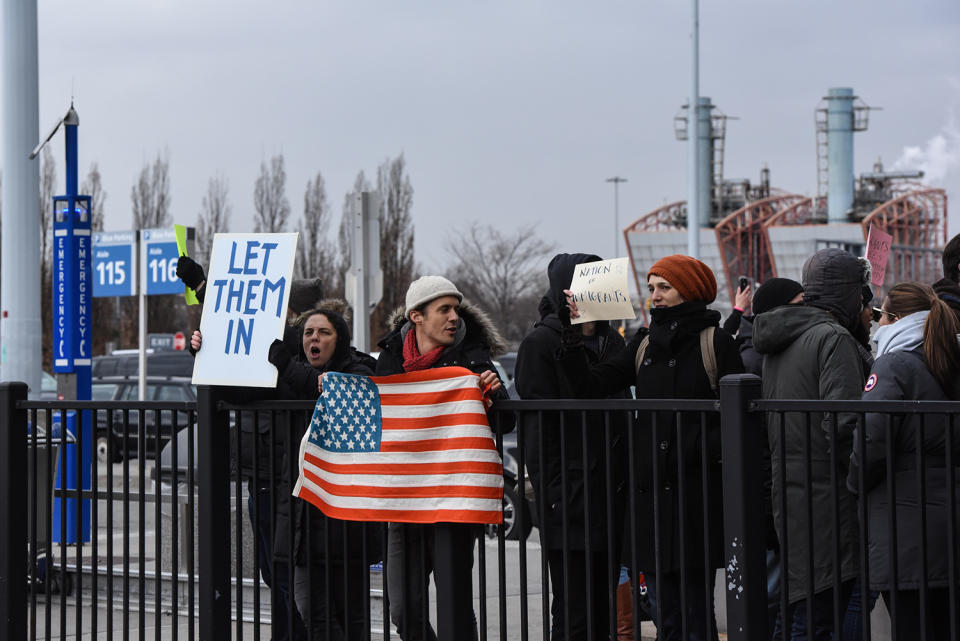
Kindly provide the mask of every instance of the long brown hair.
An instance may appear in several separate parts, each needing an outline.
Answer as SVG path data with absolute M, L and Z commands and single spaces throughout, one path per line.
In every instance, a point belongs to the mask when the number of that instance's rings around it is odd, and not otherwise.
M 960 345 L 957 338 L 960 333 L 960 324 L 950 307 L 938 297 L 930 286 L 914 282 L 896 284 L 887 294 L 886 311 L 901 317 L 917 312 L 929 310 L 929 315 L 925 321 L 923 333 L 923 344 L 924 358 L 929 369 L 949 397 L 955 399 L 960 398 Z

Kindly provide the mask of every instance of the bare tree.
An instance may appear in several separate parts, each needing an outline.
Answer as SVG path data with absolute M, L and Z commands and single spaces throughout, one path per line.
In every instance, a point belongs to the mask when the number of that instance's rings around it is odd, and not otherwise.
M 538 238 L 535 225 L 523 226 L 510 233 L 505 233 L 491 226 L 482 226 L 474 223 L 463 229 L 456 230 L 445 243 L 446 250 L 454 261 L 448 272 L 466 297 L 476 301 L 483 301 L 483 307 L 506 338 L 517 345 L 538 317 L 537 310 L 538 301 L 547 288 L 546 269 L 546 258 L 555 251 L 555 246 Z
M 171 217 L 169 212 L 170 204 L 169 161 L 165 152 L 158 154 L 152 165 L 147 164 L 142 168 L 137 181 L 131 189 L 132 212 L 134 229 L 145 229 L 167 227 L 171 225 Z
M 93 353 L 98 354 L 104 352 L 108 342 L 116 344 L 121 337 L 121 329 L 116 320 L 120 313 L 121 303 L 118 298 L 97 297 L 92 299 L 93 327 L 97 328 L 93 335 Z M 104 224 L 104 205 L 107 195 L 103 188 L 101 177 L 97 163 L 92 162 L 86 177 L 81 184 L 80 193 L 90 196 L 91 220 L 91 228 L 95 231 L 102 231 Z
M 52 227 L 53 214 L 52 199 L 55 194 L 57 177 L 56 162 L 50 146 L 44 146 L 41 158 L 40 184 L 38 198 L 38 210 L 40 229 L 41 283 L 41 327 L 47 330 L 52 327 L 52 268 L 53 264 Z M 42 345 L 43 363 L 50 363 L 52 356 L 52 338 L 51 331 L 42 331 Z
M 214 235 L 219 232 L 226 232 L 229 228 L 231 209 L 228 197 L 229 185 L 228 178 L 218 173 L 209 179 L 206 193 L 202 198 L 201 209 L 196 226 L 195 246 L 196 260 L 202 265 L 208 265 Z
M 333 248 L 328 237 L 330 226 L 330 211 L 325 189 L 325 182 L 319 171 L 314 179 L 308 182 L 304 196 L 304 215 L 298 226 L 300 237 L 297 248 L 297 256 L 295 273 L 301 278 L 322 277 L 326 282 L 333 275 L 335 264 Z
M 338 249 L 334 267 L 335 277 L 335 282 L 331 283 L 330 291 L 332 296 L 345 297 L 345 275 L 349 270 L 351 262 L 352 242 L 352 200 L 355 193 L 369 191 L 373 188 L 361 169 L 356 176 L 352 190 L 346 193 L 344 197 L 337 239 Z
M 38 210 L 41 233 L 40 244 L 40 249 L 42 260 L 42 277 L 45 283 L 50 275 L 50 267 L 52 263 L 51 230 L 52 224 L 52 199 L 55 194 L 56 184 L 56 163 L 49 145 L 45 146 L 42 153 Z
M 271 158 L 269 165 L 265 162 L 261 163 L 260 174 L 256 180 L 254 194 L 255 217 L 254 224 L 254 232 L 280 232 L 285 230 L 290 211 L 290 205 L 285 193 L 286 175 L 284 165 L 284 158 L 282 154 Z
M 131 189 L 132 212 L 134 228 L 139 230 L 157 228 L 171 227 L 169 165 L 167 153 L 159 153 L 152 164 L 147 164 L 142 168 L 137 181 Z M 185 305 L 178 304 L 177 299 L 182 303 L 182 295 L 155 295 L 150 297 L 147 318 L 147 329 L 151 332 L 172 332 L 185 329 L 186 323 Z M 137 345 L 136 298 L 124 302 L 123 335 L 122 339 L 125 344 Z
M 414 229 L 411 212 L 413 201 L 413 190 L 402 152 L 395 160 L 388 159 L 378 168 L 377 185 L 381 200 L 380 223 L 380 241 L 381 267 L 383 274 L 383 294 L 371 324 L 371 329 L 385 331 L 390 313 L 404 304 L 406 290 L 413 278 L 414 270 Z
M 91 196 L 91 228 L 96 231 L 102 231 L 104 222 L 104 204 L 107 195 L 102 186 L 101 177 L 97 163 L 93 162 L 90 167 L 87 176 L 81 184 L 80 193 Z

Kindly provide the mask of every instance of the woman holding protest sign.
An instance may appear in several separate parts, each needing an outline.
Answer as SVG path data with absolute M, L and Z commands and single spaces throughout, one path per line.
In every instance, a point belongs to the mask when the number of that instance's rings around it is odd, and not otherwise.
M 383 540 L 381 523 L 348 522 L 330 518 L 301 499 L 292 499 L 288 496 L 278 496 L 275 536 L 275 554 L 289 555 L 295 564 L 293 591 L 294 601 L 307 627 L 310 639 L 349 640 L 367 638 L 366 623 L 369 602 L 365 588 L 370 564 L 381 560 Z M 276 400 L 317 400 L 321 375 L 327 371 L 371 376 L 376 362 L 373 357 L 353 349 L 343 301 L 322 301 L 318 307 L 301 315 L 295 323 L 301 337 L 302 354 L 295 355 L 284 341 L 276 340 L 271 346 L 268 359 L 278 369 L 278 383 L 271 397 Z M 289 481 L 296 476 L 298 449 L 294 447 L 284 453 L 283 471 Z M 291 420 L 291 443 L 299 443 L 310 421 L 307 417 L 302 420 Z M 200 332 L 195 332 L 192 340 L 196 349 L 200 348 Z M 292 537 L 293 547 L 288 549 Z
M 716 624 L 711 606 L 715 569 L 722 566 L 722 485 L 719 417 L 713 413 L 672 411 L 640 412 L 633 438 L 634 458 L 627 522 L 634 529 L 626 555 L 635 559 L 634 572 L 644 570 L 659 639 L 680 639 L 685 628 L 691 640 L 717 639 Z M 563 309 L 560 321 L 565 321 L 558 358 L 567 378 L 586 395 L 601 397 L 634 384 L 638 399 L 716 399 L 718 382 L 723 376 L 745 371 L 734 339 L 719 326 L 720 314 L 706 306 L 717 297 L 716 277 L 706 264 L 689 256 L 675 255 L 658 260 L 647 273 L 651 304 L 649 332 L 638 332 L 623 352 L 607 362 L 590 365 L 578 325 L 570 325 Z M 569 317 L 580 316 L 570 290 L 566 291 Z

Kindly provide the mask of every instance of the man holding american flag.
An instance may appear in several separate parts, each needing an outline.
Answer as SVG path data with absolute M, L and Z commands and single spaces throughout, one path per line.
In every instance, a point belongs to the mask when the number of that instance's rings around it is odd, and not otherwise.
M 473 608 L 472 585 L 473 548 L 481 528 L 471 523 L 485 522 L 484 518 L 459 518 L 453 508 L 449 522 L 391 522 L 388 531 L 387 575 L 391 617 L 403 641 L 466 641 L 477 637 Z M 504 352 L 506 345 L 482 310 L 463 303 L 463 296 L 453 283 L 443 277 L 434 275 L 417 279 L 408 288 L 404 313 L 395 315 L 390 333 L 378 343 L 382 350 L 375 370 L 378 376 L 417 372 L 428 378 L 433 375 L 426 370 L 460 367 L 479 375 L 479 388 L 484 398 L 507 397 L 492 362 L 492 355 Z M 436 635 L 426 619 L 429 575 L 432 571 L 436 585 L 438 621 Z M 476 502 L 487 499 L 460 496 L 455 503 L 445 502 L 445 507 L 484 508 Z M 414 428 L 416 418 L 407 419 Z M 498 498 L 493 504 L 497 510 L 500 504 Z M 497 481 L 502 491 L 502 478 Z

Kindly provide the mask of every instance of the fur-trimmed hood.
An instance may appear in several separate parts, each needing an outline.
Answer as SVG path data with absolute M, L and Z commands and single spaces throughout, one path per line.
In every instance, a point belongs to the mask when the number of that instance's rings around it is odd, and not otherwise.
M 508 351 L 510 347 L 503 338 L 486 312 L 464 299 L 459 307 L 460 327 L 458 331 L 457 345 L 466 340 L 478 343 L 486 347 L 490 354 L 494 358 Z M 378 344 L 382 347 L 388 342 L 393 335 L 399 332 L 401 339 L 405 337 L 411 326 L 405 315 L 405 308 L 399 307 L 391 315 L 388 322 L 391 332 Z

